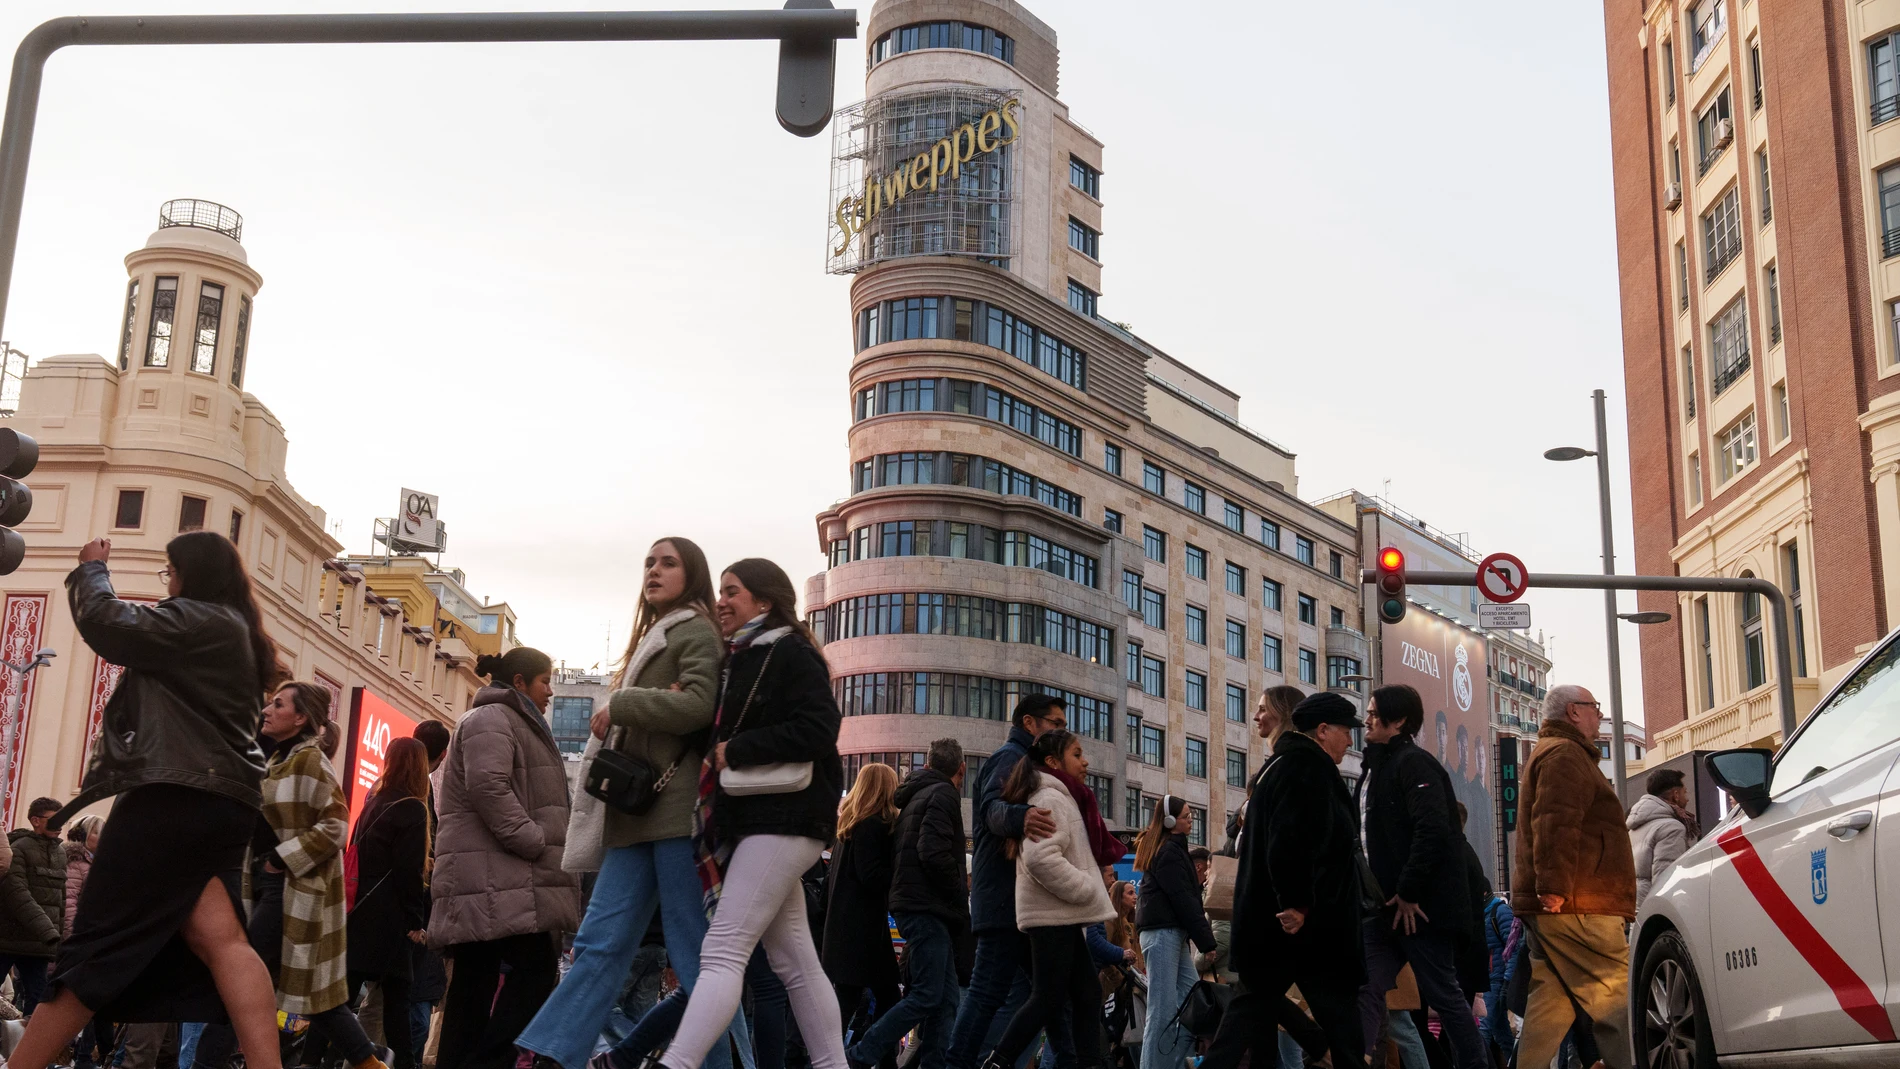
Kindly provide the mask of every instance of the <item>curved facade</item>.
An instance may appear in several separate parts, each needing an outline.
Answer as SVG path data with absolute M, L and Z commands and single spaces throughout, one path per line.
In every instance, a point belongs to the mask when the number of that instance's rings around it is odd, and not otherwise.
M 1355 532 L 1295 498 L 1294 455 L 1239 424 L 1238 397 L 1096 314 L 1102 285 L 1103 147 L 1058 100 L 1056 33 L 1017 4 L 990 0 L 897 0 L 876 5 L 867 26 L 867 101 L 841 111 L 835 125 L 831 269 L 855 274 L 849 310 L 856 353 L 842 407 L 851 414 L 849 495 L 816 521 L 830 567 L 807 583 L 807 610 L 826 647 L 845 720 L 839 743 L 850 770 L 879 759 L 909 771 L 936 737 L 956 736 L 976 763 L 1006 736 L 1008 711 L 1021 694 L 1041 689 L 1065 697 L 1071 727 L 1083 735 L 1103 813 L 1116 825 L 1138 822 L 1164 793 L 1180 794 L 1219 822 L 1241 802 L 1240 773 L 1256 768 L 1262 749 L 1246 722 L 1261 688 L 1279 683 L 1325 686 L 1329 627 L 1358 633 Z

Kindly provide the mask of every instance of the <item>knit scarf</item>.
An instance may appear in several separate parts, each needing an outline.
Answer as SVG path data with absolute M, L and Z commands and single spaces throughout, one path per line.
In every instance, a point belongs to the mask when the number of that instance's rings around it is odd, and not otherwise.
M 728 718 L 727 702 L 733 655 L 763 638 L 775 641 L 789 629 L 765 631 L 766 614 L 761 613 L 740 627 L 727 641 L 727 656 L 722 670 L 721 699 L 715 715 L 712 737 L 703 760 L 694 815 L 693 844 L 697 870 L 702 887 L 704 912 L 711 918 L 722 892 L 724 873 L 737 842 L 721 840 L 714 822 L 714 799 L 717 791 L 718 775 L 713 759 L 721 731 Z M 729 715 L 735 718 L 742 714 L 745 697 L 741 696 Z
M 1096 796 L 1085 784 L 1059 769 L 1050 768 L 1045 765 L 1043 770 L 1055 778 L 1065 786 L 1080 810 L 1087 833 L 1092 854 L 1097 865 L 1108 866 L 1120 861 L 1127 852 L 1124 844 L 1111 834 L 1100 814 Z

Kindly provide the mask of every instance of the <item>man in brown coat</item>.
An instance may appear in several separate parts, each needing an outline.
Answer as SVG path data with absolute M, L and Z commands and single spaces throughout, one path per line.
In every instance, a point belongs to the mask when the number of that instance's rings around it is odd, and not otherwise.
M 1538 741 L 1523 771 L 1511 903 L 1516 915 L 1525 920 L 1531 947 L 1532 976 L 1516 1063 L 1522 1066 L 1545 1066 L 1554 1058 L 1578 1011 L 1592 1019 L 1603 1062 L 1615 1069 L 1629 1069 L 1631 1063 L 1628 1009 L 1628 947 L 1624 925 L 1636 912 L 1634 862 L 1621 804 L 1598 767 L 1597 731 L 1602 717 L 1600 706 L 1587 689 L 1573 685 L 1551 687 L 1543 706 Z

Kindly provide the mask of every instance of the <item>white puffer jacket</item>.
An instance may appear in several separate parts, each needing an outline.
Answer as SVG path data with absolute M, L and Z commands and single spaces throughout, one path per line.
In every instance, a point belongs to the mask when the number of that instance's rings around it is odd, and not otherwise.
M 1067 788 L 1051 774 L 1038 773 L 1039 785 L 1028 804 L 1052 812 L 1057 832 L 1038 842 L 1020 841 L 1015 889 L 1016 918 L 1019 929 L 1089 924 L 1109 920 L 1115 915 L 1099 867 L 1095 864 L 1082 814 Z

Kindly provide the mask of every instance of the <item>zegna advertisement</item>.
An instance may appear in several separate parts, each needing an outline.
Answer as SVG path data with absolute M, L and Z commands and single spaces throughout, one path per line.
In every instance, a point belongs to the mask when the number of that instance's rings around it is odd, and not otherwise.
M 1435 755 L 1448 772 L 1457 798 L 1469 810 L 1464 834 L 1482 861 L 1488 880 L 1498 884 L 1491 774 L 1486 640 L 1475 632 L 1413 605 L 1400 623 L 1381 625 L 1383 684 L 1407 684 L 1418 690 L 1426 717 L 1416 742 Z

